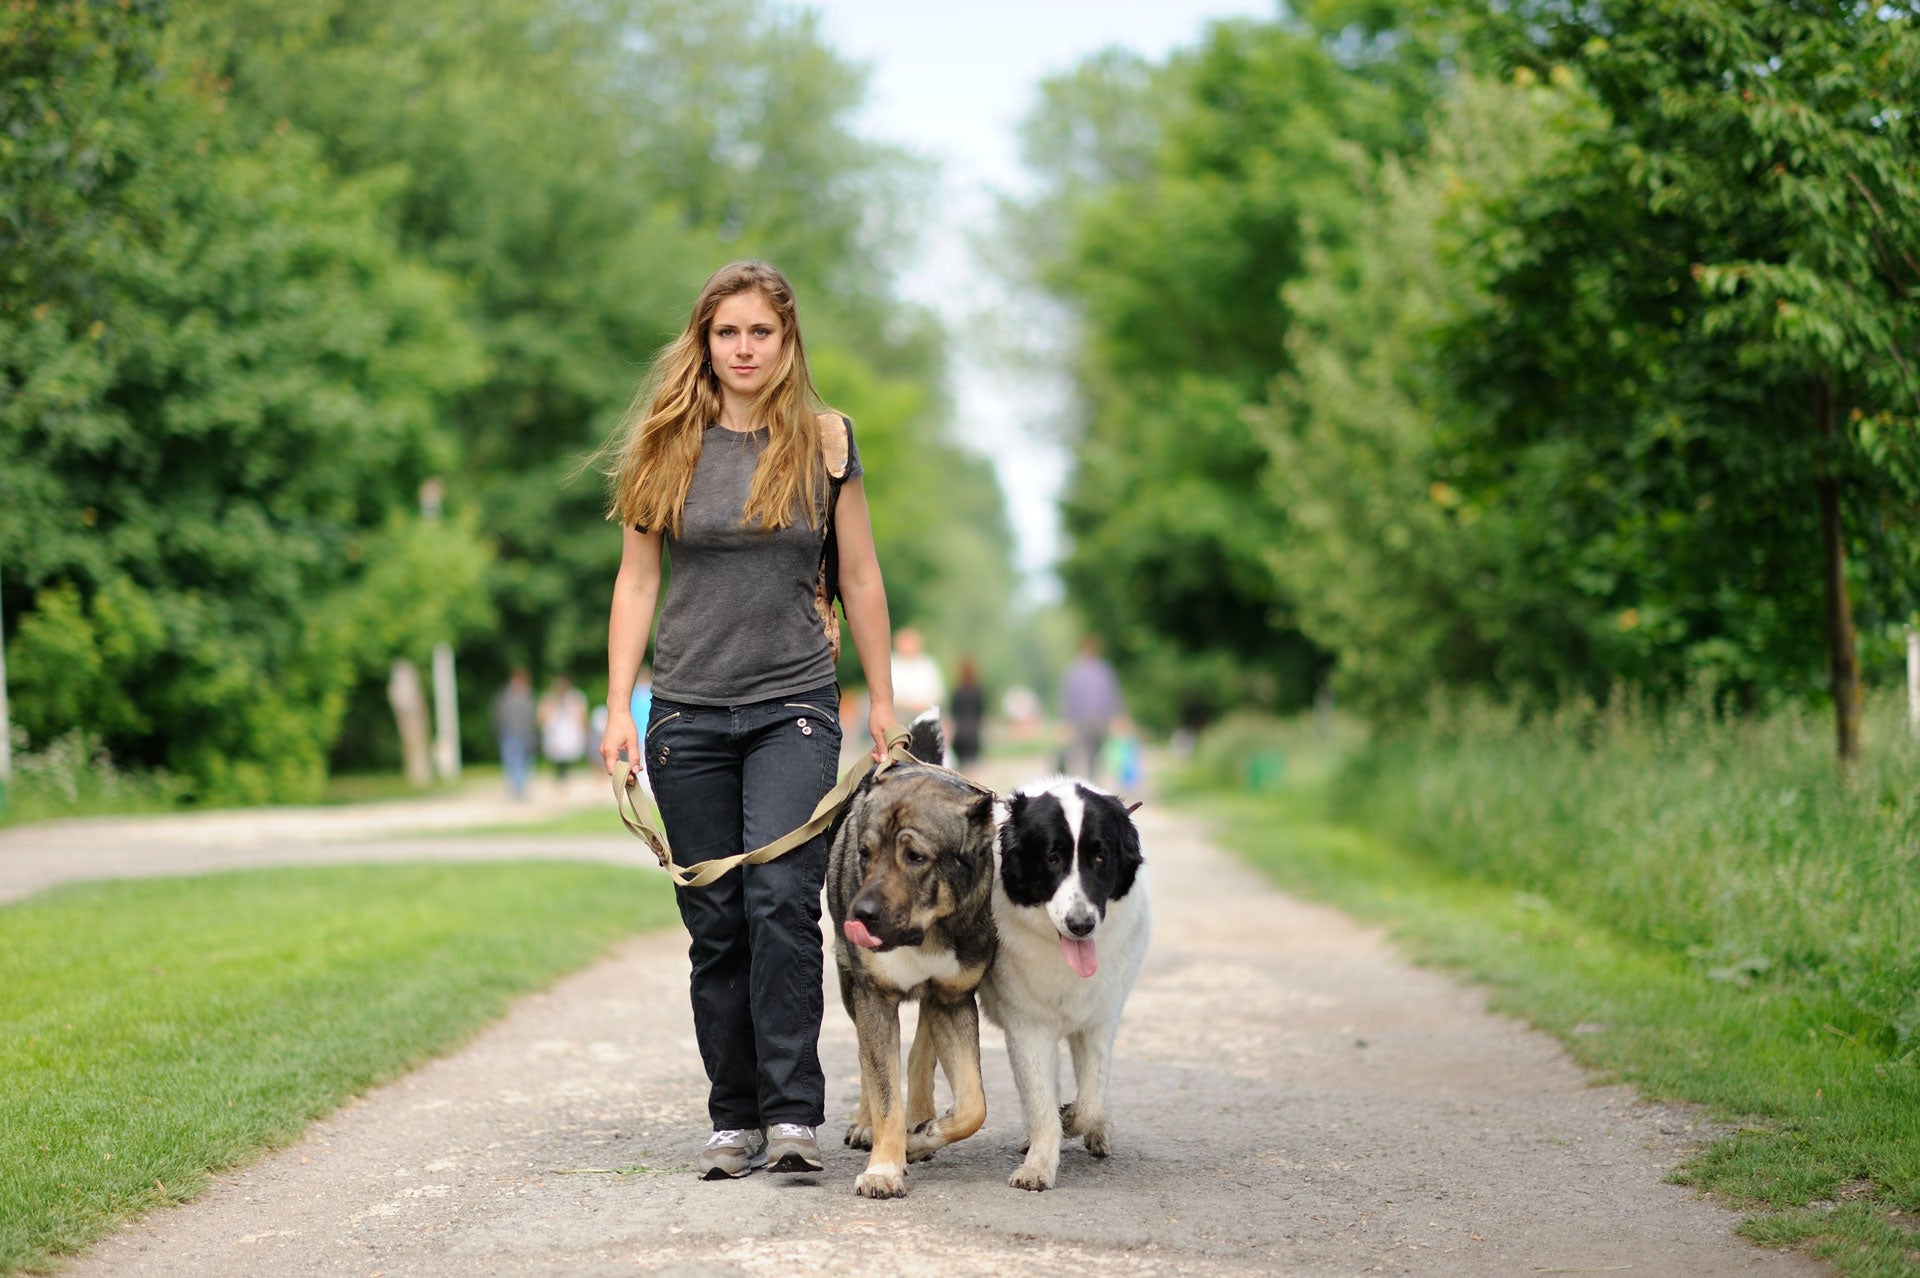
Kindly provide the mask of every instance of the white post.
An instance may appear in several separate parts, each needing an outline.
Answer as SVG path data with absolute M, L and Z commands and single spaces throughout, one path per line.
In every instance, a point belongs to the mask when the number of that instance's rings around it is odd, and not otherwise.
M 1907 663 L 1910 727 L 1916 734 L 1920 734 L 1920 629 L 1909 627 L 1907 634 Z
M 458 778 L 461 764 L 458 737 L 457 691 L 453 652 L 449 642 L 437 643 L 432 654 L 432 680 L 434 699 L 434 737 L 431 754 L 434 772 L 444 781 Z M 419 494 L 422 517 L 433 522 L 441 516 L 444 497 L 444 482 L 438 477 L 430 477 L 422 483 Z
M 5 645 L 4 617 L 0 615 L 0 810 L 5 806 L 5 787 L 11 782 L 11 736 L 4 651 Z
M 441 642 L 435 646 L 432 656 L 435 722 L 435 739 L 433 745 L 433 757 L 435 770 L 442 780 L 458 779 L 461 765 L 458 734 L 457 691 L 453 651 L 449 643 Z

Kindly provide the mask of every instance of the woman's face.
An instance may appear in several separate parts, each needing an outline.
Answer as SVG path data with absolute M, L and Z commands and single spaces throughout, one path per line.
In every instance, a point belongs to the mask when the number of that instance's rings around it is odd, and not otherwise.
M 785 335 L 779 317 L 767 299 L 756 292 L 749 291 L 722 298 L 709 325 L 708 336 L 710 362 L 723 390 L 750 399 L 764 390 L 783 352 Z

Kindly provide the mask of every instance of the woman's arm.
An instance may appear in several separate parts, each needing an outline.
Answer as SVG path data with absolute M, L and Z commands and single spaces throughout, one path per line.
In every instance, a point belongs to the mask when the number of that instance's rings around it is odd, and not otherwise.
M 661 577 L 662 533 L 642 533 L 628 526 L 623 533 L 621 561 L 614 584 L 609 625 L 608 652 L 609 683 L 607 725 L 599 751 L 610 776 L 625 765 L 630 775 L 644 768 L 639 727 L 632 718 L 631 697 L 650 634 Z
M 891 629 L 885 590 L 873 541 L 868 505 L 862 480 L 855 479 L 841 486 L 834 517 L 838 549 L 838 584 L 849 629 L 870 694 L 869 730 L 874 742 L 873 756 L 878 763 L 886 758 L 886 731 L 897 724 L 891 679 Z

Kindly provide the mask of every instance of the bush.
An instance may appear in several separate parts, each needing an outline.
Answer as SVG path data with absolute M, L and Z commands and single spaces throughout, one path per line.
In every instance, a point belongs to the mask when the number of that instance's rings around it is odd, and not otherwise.
M 1870 707 L 1870 741 L 1879 743 L 1849 774 L 1835 771 L 1829 719 L 1819 709 L 1787 708 L 1750 720 L 1718 716 L 1704 697 L 1657 716 L 1622 696 L 1612 708 L 1577 707 L 1532 719 L 1478 702 L 1437 703 L 1428 717 L 1369 744 L 1346 764 L 1334 790 L 1335 811 L 1465 875 L 1533 892 L 1642 942 L 1685 956 L 1711 978 L 1741 986 L 1784 981 L 1839 995 L 1856 1022 L 1839 1028 L 1898 1053 L 1920 1047 L 1920 756 L 1892 697 Z
M 38 751 L 28 751 L 28 735 L 16 725 L 14 732 L 13 774 L 0 797 L 0 826 L 73 815 L 163 811 L 178 805 L 187 787 L 165 771 L 139 772 L 119 769 L 108 752 L 77 731 L 65 733 Z

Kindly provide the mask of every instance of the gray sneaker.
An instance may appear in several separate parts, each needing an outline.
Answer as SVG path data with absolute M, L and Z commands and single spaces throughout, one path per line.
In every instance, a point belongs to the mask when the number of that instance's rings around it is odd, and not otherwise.
M 768 1130 L 766 1157 L 769 1172 L 778 1173 L 819 1172 L 823 1165 L 813 1126 L 781 1122 Z
M 744 1177 L 756 1168 L 764 1166 L 767 1160 L 766 1138 L 760 1129 L 725 1129 L 715 1131 L 700 1155 L 697 1166 L 702 1179 L 713 1180 Z

